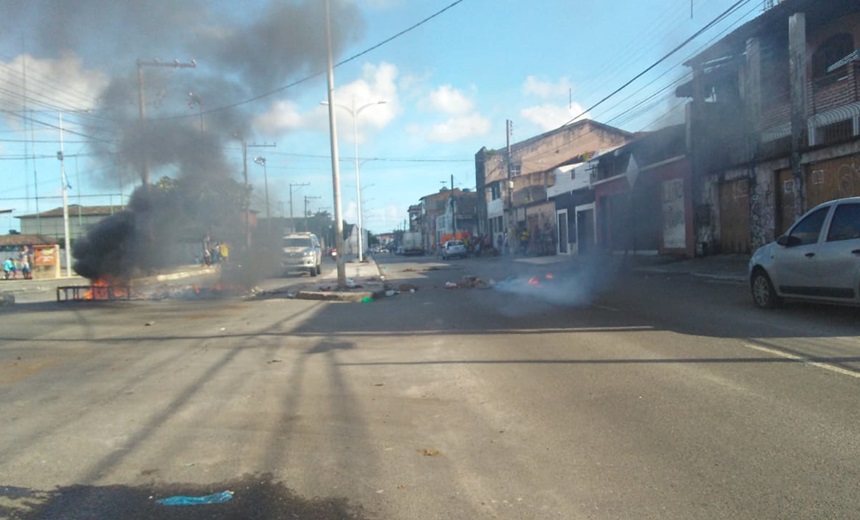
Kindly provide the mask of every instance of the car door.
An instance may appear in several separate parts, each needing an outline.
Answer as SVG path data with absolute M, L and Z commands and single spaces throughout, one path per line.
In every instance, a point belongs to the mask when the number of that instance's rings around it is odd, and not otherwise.
M 829 223 L 828 230 L 820 247 L 816 254 L 816 261 L 819 272 L 820 288 L 822 296 L 832 299 L 840 300 L 858 299 L 858 276 L 860 276 L 860 202 L 852 201 L 835 204 Z
M 816 294 L 819 283 L 816 276 L 817 268 L 817 254 L 824 224 L 830 209 L 830 205 L 816 209 L 802 218 L 778 241 L 786 245 L 780 245 L 775 248 L 773 261 L 775 278 L 774 282 L 780 293 L 788 295 L 805 295 L 810 296 Z

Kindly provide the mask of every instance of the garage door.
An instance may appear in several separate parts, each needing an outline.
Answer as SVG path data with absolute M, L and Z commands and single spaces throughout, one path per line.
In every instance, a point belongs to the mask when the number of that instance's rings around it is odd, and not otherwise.
M 722 253 L 750 253 L 751 247 L 749 192 L 749 180 L 741 179 L 720 184 L 720 247 Z

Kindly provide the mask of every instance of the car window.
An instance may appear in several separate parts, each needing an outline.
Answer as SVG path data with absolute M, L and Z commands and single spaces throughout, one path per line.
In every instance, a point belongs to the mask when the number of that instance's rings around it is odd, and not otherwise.
M 313 242 L 308 238 L 285 238 L 283 243 L 283 247 L 313 247 Z
M 847 240 L 860 238 L 860 204 L 856 203 L 845 203 L 837 206 L 834 213 L 827 238 L 828 242 Z
M 799 240 L 798 245 L 804 245 L 813 244 L 817 242 L 825 219 L 830 208 L 824 207 L 808 215 L 799 221 L 790 232 L 789 236 L 793 237 Z

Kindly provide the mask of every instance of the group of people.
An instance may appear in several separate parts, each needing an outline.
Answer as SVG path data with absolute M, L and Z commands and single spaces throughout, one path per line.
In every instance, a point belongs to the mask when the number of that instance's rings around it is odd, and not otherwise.
M 203 265 L 208 266 L 215 264 L 227 263 L 229 259 L 229 247 L 227 243 L 223 241 L 210 241 L 208 237 L 204 240 L 203 247 L 203 257 L 202 261 Z
M 17 279 L 20 272 L 23 279 L 32 279 L 32 256 L 29 247 L 25 245 L 21 249 L 16 256 L 10 256 L 3 262 L 4 274 L 4 280 Z

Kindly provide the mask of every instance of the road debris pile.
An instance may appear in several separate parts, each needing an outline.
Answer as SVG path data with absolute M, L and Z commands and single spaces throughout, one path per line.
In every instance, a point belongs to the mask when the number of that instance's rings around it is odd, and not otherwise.
M 471 275 L 466 275 L 458 282 L 445 282 L 445 288 L 450 289 L 460 288 L 477 289 L 490 289 L 495 283 L 495 281 L 491 279 L 487 280 Z

